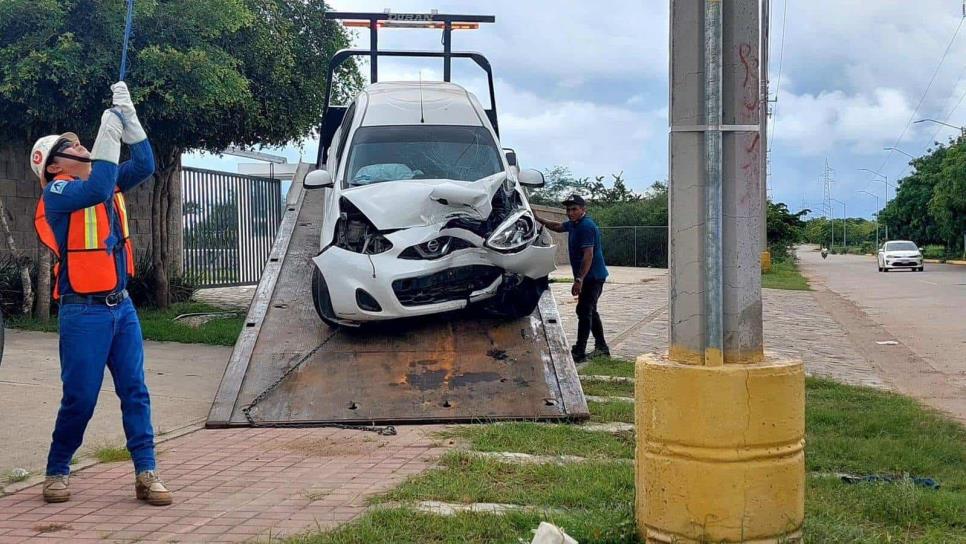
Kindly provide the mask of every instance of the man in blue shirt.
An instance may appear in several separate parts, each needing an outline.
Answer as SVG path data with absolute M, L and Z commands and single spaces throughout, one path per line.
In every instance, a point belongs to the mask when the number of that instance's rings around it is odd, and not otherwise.
M 112 86 L 114 108 L 104 111 L 94 145 L 89 152 L 73 132 L 39 138 L 30 155 L 31 167 L 43 188 L 34 223 L 42 242 L 57 256 L 55 295 L 59 303 L 60 364 L 63 395 L 52 438 L 43 490 L 45 502 L 63 502 L 70 499 L 69 476 L 71 458 L 79 447 L 97 401 L 106 368 L 110 370 L 121 405 L 123 425 L 135 470 L 135 490 L 137 498 L 158 506 L 172 503 L 171 494 L 157 475 L 149 393 L 145 383 L 143 343 L 139 319 L 125 287 L 134 267 L 124 194 L 150 177 L 155 169 L 153 151 L 138 120 L 129 91 L 122 81 Z M 131 160 L 119 165 L 121 142 L 130 146 Z
M 577 312 L 578 321 L 577 340 L 572 349 L 574 360 L 579 363 L 587 359 L 586 346 L 589 335 L 594 334 L 595 346 L 589 357 L 610 356 L 597 306 L 608 272 L 604 261 L 600 230 L 587 214 L 586 201 L 579 195 L 573 194 L 563 202 L 569 221 L 560 223 L 536 217 L 538 221 L 551 230 L 557 232 L 567 232 L 569 256 L 574 276 L 572 295 L 578 297 Z

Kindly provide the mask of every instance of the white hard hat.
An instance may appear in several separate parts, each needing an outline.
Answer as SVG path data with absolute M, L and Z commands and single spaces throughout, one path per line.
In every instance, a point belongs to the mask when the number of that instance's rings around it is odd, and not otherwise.
M 51 135 L 45 136 L 37 140 L 32 149 L 30 159 L 31 168 L 42 182 L 45 180 L 45 176 L 46 168 L 51 158 L 51 154 L 62 141 L 66 140 L 72 143 L 76 143 L 80 140 L 75 133 L 69 132 L 58 135 Z

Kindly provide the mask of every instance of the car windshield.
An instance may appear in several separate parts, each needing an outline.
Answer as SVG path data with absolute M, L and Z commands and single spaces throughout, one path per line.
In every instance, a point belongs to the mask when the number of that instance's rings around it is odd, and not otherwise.
M 488 130 L 484 127 L 459 126 L 417 125 L 413 126 L 384 126 L 359 128 L 354 135 L 350 149 L 345 178 L 348 186 L 357 186 L 389 181 L 421 179 L 445 179 L 459 181 L 474 181 L 491 175 L 503 170 L 498 148 Z
M 886 244 L 886 251 L 917 251 L 918 249 L 916 245 L 912 242 L 890 242 Z

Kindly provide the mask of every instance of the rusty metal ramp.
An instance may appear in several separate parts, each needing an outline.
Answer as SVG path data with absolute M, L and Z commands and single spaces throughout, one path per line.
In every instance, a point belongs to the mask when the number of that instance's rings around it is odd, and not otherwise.
M 260 425 L 405 423 L 504 420 L 578 420 L 588 418 L 588 410 L 550 291 L 546 291 L 533 315 L 515 320 L 489 319 L 458 313 L 355 329 L 330 329 L 316 316 L 310 293 L 311 259 L 317 252 L 322 213 L 322 191 L 301 192 L 301 179 L 297 176 L 292 191 L 297 191 L 287 207 L 278 236 L 210 412 L 207 427 Z

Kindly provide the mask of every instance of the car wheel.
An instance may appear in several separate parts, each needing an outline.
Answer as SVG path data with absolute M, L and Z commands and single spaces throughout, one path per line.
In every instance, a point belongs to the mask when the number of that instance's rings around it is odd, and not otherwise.
M 334 328 L 340 325 L 336 322 L 327 285 L 321 272 L 315 265 L 313 265 L 312 290 L 312 294 L 314 306 L 317 313 L 323 322 L 330 327 Z
M 919 266 L 917 270 L 920 272 L 923 272 L 924 270 L 924 266 Z
M 498 317 L 509 318 L 518 318 L 530 315 L 536 308 L 543 293 L 548 287 L 548 278 L 543 278 L 536 280 L 525 278 L 518 285 L 501 290 L 492 298 L 486 301 L 483 308 L 487 314 Z

